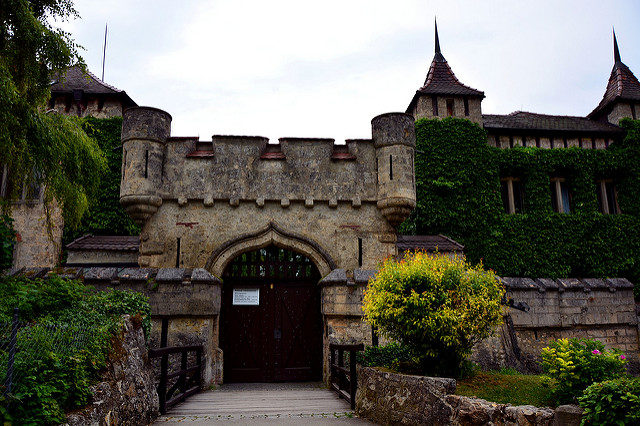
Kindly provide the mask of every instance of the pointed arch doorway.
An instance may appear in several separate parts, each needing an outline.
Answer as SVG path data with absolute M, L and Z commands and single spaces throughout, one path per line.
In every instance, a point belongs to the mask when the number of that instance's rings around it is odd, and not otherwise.
M 227 265 L 223 274 L 221 325 L 221 346 L 224 356 L 224 382 L 267 382 L 320 380 L 322 376 L 322 320 L 320 302 L 319 272 L 314 263 L 301 253 L 271 245 L 266 247 L 240 254 Z

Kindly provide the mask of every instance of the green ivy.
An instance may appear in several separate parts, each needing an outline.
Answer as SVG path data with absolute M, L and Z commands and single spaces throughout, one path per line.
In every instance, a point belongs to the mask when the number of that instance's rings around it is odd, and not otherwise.
M 9 215 L 0 213 L 0 271 L 10 268 L 12 264 L 13 252 L 16 236 L 15 231 L 12 225 L 12 220 Z
M 461 242 L 470 261 L 481 262 L 502 276 L 559 277 L 626 277 L 636 284 L 636 292 L 640 292 L 640 194 L 640 121 L 622 120 L 621 124 L 626 130 L 626 138 L 605 150 L 524 148 L 502 149 L 488 146 L 486 131 L 468 120 L 447 118 L 442 120 L 420 120 L 416 122 L 417 149 L 416 162 L 417 207 L 411 216 L 401 227 L 401 232 L 411 234 L 445 234 Z M 503 211 L 500 189 L 500 176 L 512 176 L 521 178 L 524 195 L 524 213 L 508 215 Z M 551 175 L 561 175 L 568 180 L 573 195 L 571 214 L 561 214 L 552 212 L 549 179 Z M 621 214 L 605 215 L 598 212 L 596 181 L 600 178 L 612 178 L 616 184 Z
M 140 229 L 130 218 L 119 203 L 122 158 L 121 137 L 122 118 L 118 117 L 107 119 L 99 119 L 91 117 L 83 118 L 82 126 L 87 135 L 95 140 L 107 159 L 108 167 L 101 175 L 100 180 L 101 184 L 96 196 L 90 203 L 88 211 L 83 217 L 79 225 L 75 228 L 65 226 L 63 239 L 65 244 L 85 234 L 102 235 L 139 235 Z

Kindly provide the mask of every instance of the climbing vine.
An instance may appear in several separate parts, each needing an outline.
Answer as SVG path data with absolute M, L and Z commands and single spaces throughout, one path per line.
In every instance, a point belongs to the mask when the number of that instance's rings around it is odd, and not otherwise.
M 420 120 L 416 122 L 417 149 L 416 170 L 417 208 L 400 229 L 404 233 L 427 234 L 443 233 L 462 242 L 469 260 L 482 263 L 503 276 L 560 277 L 626 277 L 636 284 L 636 290 L 640 291 L 640 201 L 640 121 L 624 120 L 620 124 L 627 130 L 625 139 L 610 146 L 607 150 L 518 148 L 502 149 L 488 146 L 485 130 L 467 120 L 448 118 L 443 120 Z M 500 177 L 515 176 L 521 180 L 523 188 L 523 214 L 505 214 L 500 193 Z M 572 195 L 572 211 L 568 214 L 553 212 L 549 178 L 554 175 L 566 177 Z M 595 181 L 605 178 L 614 180 L 621 214 L 606 215 L 599 212 Z

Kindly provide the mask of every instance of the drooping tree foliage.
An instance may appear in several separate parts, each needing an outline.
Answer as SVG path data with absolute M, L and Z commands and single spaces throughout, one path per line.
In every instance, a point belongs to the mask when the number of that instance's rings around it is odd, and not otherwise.
M 72 226 L 78 223 L 88 205 L 88 201 L 98 186 L 100 173 L 105 166 L 105 160 L 98 146 L 82 129 L 78 120 L 46 111 L 45 106 L 50 94 L 50 86 L 53 76 L 62 72 L 71 65 L 82 61 L 77 52 L 77 47 L 68 33 L 56 28 L 53 24 L 78 16 L 70 0 L 0 0 L 0 164 L 8 168 L 4 209 L 10 208 L 9 201 L 18 197 L 24 185 L 44 185 L 45 202 L 57 201 L 62 208 L 65 222 Z

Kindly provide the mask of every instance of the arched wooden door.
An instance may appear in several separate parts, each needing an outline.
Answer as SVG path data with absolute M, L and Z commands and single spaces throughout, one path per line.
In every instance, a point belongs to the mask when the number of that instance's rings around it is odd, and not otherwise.
M 224 356 L 224 382 L 263 382 L 320 380 L 322 376 L 322 325 L 320 303 L 319 273 L 313 262 L 302 254 L 272 246 L 241 254 L 229 263 L 223 275 L 221 326 L 221 345 Z

